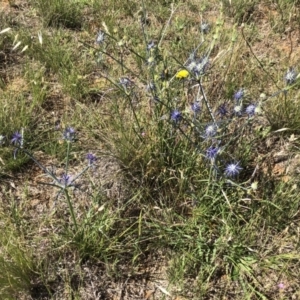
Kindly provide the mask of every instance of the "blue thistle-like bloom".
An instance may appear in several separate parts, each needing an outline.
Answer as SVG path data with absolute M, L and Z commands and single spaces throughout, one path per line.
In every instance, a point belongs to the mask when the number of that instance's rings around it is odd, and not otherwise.
M 288 85 L 290 85 L 294 83 L 296 79 L 298 74 L 297 73 L 294 68 L 290 67 L 286 74 L 285 73 L 285 77 L 284 77 L 287 84 Z
M 75 129 L 69 126 L 67 127 L 66 127 L 63 133 L 63 137 L 66 141 L 71 142 L 73 142 L 75 139 L 75 133 L 76 135 Z
M 22 147 L 23 145 L 23 138 L 22 134 L 18 131 L 16 131 L 13 135 L 11 141 L 12 144 Z
M 239 164 L 239 162 L 235 162 L 237 163 L 231 163 L 226 166 L 225 171 L 225 176 L 230 177 L 234 177 L 238 175 L 242 169 Z
M 197 59 L 196 55 L 196 51 L 198 50 L 193 51 L 189 56 L 188 61 L 190 64 L 191 62 L 196 60 Z
M 171 112 L 171 120 L 175 122 L 177 122 L 181 120 L 182 116 L 181 112 L 175 109 L 175 110 Z
M 187 69 L 197 78 L 200 76 L 204 75 L 207 70 L 209 66 L 209 58 L 206 56 L 201 57 L 203 58 L 192 58 L 187 66 Z
M 251 104 L 247 106 L 245 110 L 246 114 L 250 117 L 255 115 L 256 109 L 256 105 L 252 104 Z
M 64 173 L 59 180 L 59 183 L 65 188 L 71 185 L 72 181 L 71 175 L 70 177 L 69 175 Z
M 119 79 L 119 81 L 120 85 L 121 85 L 125 88 L 126 88 L 130 87 L 133 83 L 130 79 L 126 77 L 123 77 Z
M 200 28 L 201 32 L 204 32 L 202 33 L 207 34 L 208 33 L 210 29 L 210 25 L 206 22 L 202 22 L 204 23 L 201 23 Z
M 97 158 L 94 154 L 90 153 L 89 152 L 86 156 L 86 158 L 88 161 L 88 165 L 90 166 L 94 164 L 97 160 Z
M 16 131 L 13 135 L 11 141 L 11 143 L 18 147 L 23 148 L 23 141 L 24 143 L 23 134 L 23 130 L 22 128 L 22 132 Z M 17 155 L 17 154 L 19 150 L 19 148 L 15 148 L 13 152 L 13 156 L 15 160 Z
M 228 111 L 225 103 L 224 103 L 220 105 L 217 110 L 217 115 L 221 116 L 222 117 L 226 117 L 228 115 Z
M 194 58 L 194 54 L 191 54 L 188 65 L 187 66 L 187 70 L 194 74 L 194 71 L 193 71 L 196 66 L 197 66 L 196 58 Z
M 149 43 L 148 41 L 147 47 L 147 51 L 151 51 L 150 50 L 155 48 L 155 44 L 154 41 L 150 41 Z
M 244 89 L 240 88 L 237 92 L 234 93 L 234 100 L 236 100 L 238 102 L 243 98 L 244 94 Z
M 216 157 L 220 149 L 217 147 L 210 146 L 206 151 L 206 155 L 205 155 L 207 159 L 214 160 Z
M 213 124 L 209 124 L 211 125 L 207 125 L 205 129 L 205 137 L 213 137 L 217 132 L 217 126 Z
M 101 44 L 104 42 L 105 38 L 105 34 L 104 32 L 100 30 L 97 35 L 96 40 L 96 44 L 100 45 Z
M 195 114 L 200 113 L 201 109 L 199 102 L 195 102 L 191 104 L 191 109 Z
M 206 70 L 207 70 L 209 65 L 209 61 L 208 57 L 205 56 L 203 57 L 197 61 L 196 65 L 193 70 L 195 74 L 197 77 L 205 74 Z

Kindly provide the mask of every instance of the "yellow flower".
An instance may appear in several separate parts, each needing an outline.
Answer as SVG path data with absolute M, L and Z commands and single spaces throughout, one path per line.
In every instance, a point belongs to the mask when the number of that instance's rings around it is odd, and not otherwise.
M 177 72 L 176 77 L 176 78 L 180 79 L 185 78 L 189 76 L 189 72 L 186 70 L 181 70 Z

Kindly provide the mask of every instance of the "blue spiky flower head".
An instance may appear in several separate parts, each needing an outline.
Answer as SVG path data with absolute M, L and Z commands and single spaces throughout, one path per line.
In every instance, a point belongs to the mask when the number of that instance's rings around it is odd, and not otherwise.
M 222 103 L 218 108 L 217 111 L 217 115 L 219 115 L 222 119 L 222 117 L 226 117 L 228 114 L 228 110 L 226 106 L 226 103 Z
M 71 176 L 65 173 L 64 173 L 59 180 L 59 182 L 61 186 L 61 187 L 65 188 L 72 185 L 72 180 Z
M 256 107 L 258 107 L 254 104 L 251 104 L 247 106 L 245 110 L 246 114 L 250 117 L 254 116 L 256 112 Z
M 202 33 L 206 34 L 208 33 L 210 29 L 210 25 L 206 22 L 202 22 L 200 26 L 200 29 Z
M 75 135 L 76 133 L 74 128 L 69 126 L 67 127 L 66 127 L 63 133 L 63 139 L 64 139 L 68 142 L 73 142 L 75 139 Z
M 297 73 L 295 69 L 296 68 L 290 67 L 285 75 L 285 77 L 284 77 L 287 84 L 288 85 L 292 85 L 295 81 L 297 77 L 298 74 Z
M 17 155 L 17 154 L 19 150 L 20 149 L 18 148 L 23 148 L 24 140 L 24 136 L 23 138 L 24 131 L 22 127 L 21 132 L 17 131 L 13 134 L 11 141 L 11 143 L 18 147 L 20 147 L 15 149 L 14 148 L 13 154 L 15 160 Z
M 89 153 L 86 155 L 86 159 L 88 160 L 88 165 L 90 166 L 94 164 L 95 164 L 96 160 L 97 162 L 97 158 L 93 153 Z
M 204 75 L 209 67 L 210 63 L 209 62 L 209 58 L 208 56 L 204 56 L 200 58 L 196 58 L 193 53 L 193 55 L 192 58 L 190 60 L 188 65 L 187 66 L 187 70 L 193 75 L 197 78 Z
M 220 149 L 217 147 L 211 146 L 206 150 L 206 154 L 205 156 L 207 159 L 214 160 L 219 152 Z
M 149 51 L 155 48 L 155 42 L 154 41 L 150 41 L 149 43 L 148 41 L 147 47 L 147 51 Z
M 11 141 L 11 143 L 15 145 L 20 146 L 23 144 L 23 139 L 22 134 L 18 131 L 16 131 L 13 135 Z
M 179 122 L 181 120 L 182 116 L 181 112 L 176 109 L 172 111 L 171 114 L 171 120 L 175 122 Z
M 234 93 L 234 100 L 238 102 L 243 98 L 244 94 L 244 89 L 240 88 L 239 90 Z
M 199 102 L 195 102 L 191 104 L 191 110 L 195 113 L 200 113 L 201 109 L 200 104 Z
M 204 75 L 207 70 L 209 66 L 209 58 L 206 56 L 204 56 L 198 60 L 196 66 L 193 71 L 194 71 L 194 72 L 197 77 L 203 75 Z
M 239 164 L 239 162 L 231 162 L 233 163 L 228 164 L 225 169 L 225 173 L 224 171 L 226 177 L 235 177 L 239 174 L 242 169 Z
M 125 89 L 132 86 L 134 84 L 133 81 L 132 81 L 127 77 L 121 77 L 119 80 L 120 85 L 123 86 L 124 90 Z
M 217 134 L 217 129 L 218 129 L 216 125 L 214 124 L 210 124 L 206 126 L 205 131 L 205 137 L 211 137 L 215 136 L 216 132 Z
M 105 38 L 105 34 L 104 32 L 100 30 L 97 35 L 96 40 L 96 44 L 100 45 L 101 44 L 104 42 Z

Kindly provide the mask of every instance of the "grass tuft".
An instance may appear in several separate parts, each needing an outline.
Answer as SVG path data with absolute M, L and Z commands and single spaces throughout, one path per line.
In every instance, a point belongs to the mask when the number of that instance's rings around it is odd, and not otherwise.
M 44 25 L 57 28 L 57 27 L 61 27 L 74 30 L 78 30 L 81 29 L 83 22 L 83 13 L 82 15 L 83 3 L 80 1 L 67 1 L 57 0 L 50 2 L 38 0 L 33 2 L 34 6 L 36 7 L 43 20 Z

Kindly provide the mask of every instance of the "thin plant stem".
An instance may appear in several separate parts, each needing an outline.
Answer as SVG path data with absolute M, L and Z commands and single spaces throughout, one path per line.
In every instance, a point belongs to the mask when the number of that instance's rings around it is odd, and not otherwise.
M 70 147 L 71 142 L 69 141 L 67 141 L 67 150 L 66 163 L 65 174 L 68 174 L 69 157 L 70 151 L 71 145 Z
M 217 123 L 214 116 L 208 100 L 207 98 L 201 82 L 201 78 L 199 81 L 199 88 L 203 97 L 204 101 L 209 113 L 211 118 L 213 121 L 213 123 L 217 125 Z
M 266 69 L 262 63 L 255 54 L 248 40 L 245 35 L 244 29 L 242 26 L 241 34 L 242 32 L 242 36 L 248 47 L 251 53 L 255 59 L 258 63 L 261 68 L 267 75 L 272 81 L 275 86 L 279 89 L 279 88 L 276 81 L 274 79 Z
M 126 71 L 130 72 L 133 76 L 138 77 L 138 74 L 134 73 L 131 68 L 128 67 L 121 63 L 123 62 L 118 59 L 117 59 L 112 55 L 108 52 L 104 51 L 100 49 L 98 49 L 90 45 L 89 44 L 82 41 L 79 41 L 79 42 L 88 47 L 96 50 L 100 52 L 105 55 L 106 55 L 112 59 L 125 69 L 126 69 Z
M 158 45 L 158 49 L 159 48 L 161 44 L 166 33 L 166 31 L 171 22 L 171 20 L 173 16 L 173 15 L 177 9 L 177 7 L 175 8 L 173 7 L 174 3 L 172 3 L 171 6 L 171 13 L 169 18 L 165 26 L 162 31 Z
M 66 197 L 69 208 L 73 222 L 73 223 L 75 227 L 76 232 L 78 232 L 78 227 L 74 212 L 73 205 L 72 205 L 68 191 L 68 189 L 66 188 L 64 188 L 63 191 Z
M 145 29 L 144 22 L 143 24 L 143 20 L 141 21 L 142 31 L 143 35 L 146 46 L 147 46 L 148 39 L 147 36 Z M 142 7 L 143 17 L 145 20 L 146 23 L 146 10 L 144 1 L 143 0 L 141 1 L 142 3 Z

